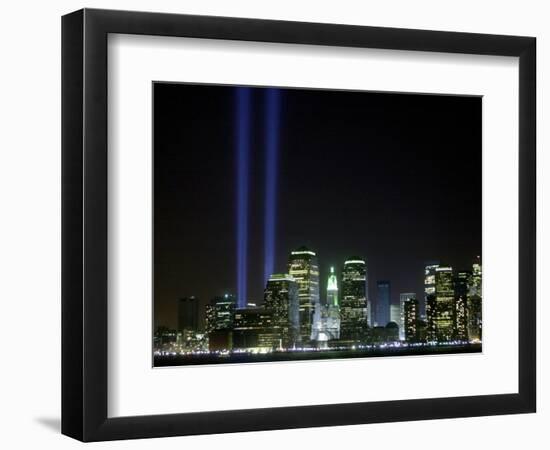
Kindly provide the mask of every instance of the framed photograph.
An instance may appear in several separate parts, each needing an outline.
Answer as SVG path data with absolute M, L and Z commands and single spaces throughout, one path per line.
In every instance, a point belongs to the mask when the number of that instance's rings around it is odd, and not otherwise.
M 93 441 L 536 412 L 536 330 L 535 235 L 536 39 L 523 37 L 231 18 L 82 9 L 62 19 L 62 243 L 62 433 L 83 441 Z

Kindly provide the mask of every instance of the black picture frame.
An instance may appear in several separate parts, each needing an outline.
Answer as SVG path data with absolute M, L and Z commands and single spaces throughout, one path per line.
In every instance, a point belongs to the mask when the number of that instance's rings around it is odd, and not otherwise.
M 536 406 L 536 38 L 525 37 L 264 20 L 87 9 L 83 9 L 62 17 L 62 433 L 83 441 L 93 441 L 278 429 L 479 416 L 535 412 Z M 107 120 L 107 38 L 109 33 L 200 38 L 438 52 L 519 57 L 519 321 L 519 393 L 507 394 L 255 409 L 109 418 L 107 414 L 108 387 L 107 374 Z

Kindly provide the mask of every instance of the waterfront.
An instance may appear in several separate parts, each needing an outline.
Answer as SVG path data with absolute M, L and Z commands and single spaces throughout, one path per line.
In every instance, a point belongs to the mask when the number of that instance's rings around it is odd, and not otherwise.
M 240 352 L 234 352 L 179 354 L 154 354 L 154 366 L 159 367 L 229 363 L 249 363 L 294 361 L 351 358 L 383 357 L 394 356 L 412 356 L 479 353 L 483 350 L 481 343 L 471 343 L 467 344 L 445 344 L 410 346 L 373 346 L 369 348 L 340 350 L 336 349 L 275 352 L 262 353 Z

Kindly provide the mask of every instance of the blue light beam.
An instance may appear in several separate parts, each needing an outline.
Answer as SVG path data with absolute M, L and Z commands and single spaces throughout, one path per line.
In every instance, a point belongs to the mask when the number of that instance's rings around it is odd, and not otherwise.
M 239 307 L 245 307 L 247 304 L 247 280 L 248 258 L 248 209 L 250 142 L 250 126 L 251 94 L 249 88 L 236 88 L 236 144 L 237 196 L 237 211 L 236 218 L 237 222 L 236 226 L 237 230 L 237 303 Z
M 277 183 L 280 117 L 280 91 L 277 89 L 268 89 L 266 92 L 265 115 L 265 147 L 266 151 L 265 156 L 265 193 L 264 206 L 265 210 L 264 223 L 264 281 L 265 283 L 274 272 L 276 233 L 277 191 Z

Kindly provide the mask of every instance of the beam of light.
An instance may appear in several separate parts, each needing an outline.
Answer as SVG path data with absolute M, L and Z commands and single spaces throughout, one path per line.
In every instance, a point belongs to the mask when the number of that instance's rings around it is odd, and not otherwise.
M 249 88 L 236 88 L 236 159 L 237 201 L 236 227 L 237 231 L 237 303 L 239 307 L 245 307 L 247 303 L 248 235 L 248 204 L 249 182 L 250 136 L 250 126 L 251 94 Z
M 275 247 L 277 200 L 277 185 L 278 157 L 280 126 L 280 91 L 277 89 L 269 89 L 266 91 L 265 114 L 265 146 L 266 150 L 265 159 L 265 193 L 264 206 L 265 210 L 264 223 L 264 284 L 274 272 Z

